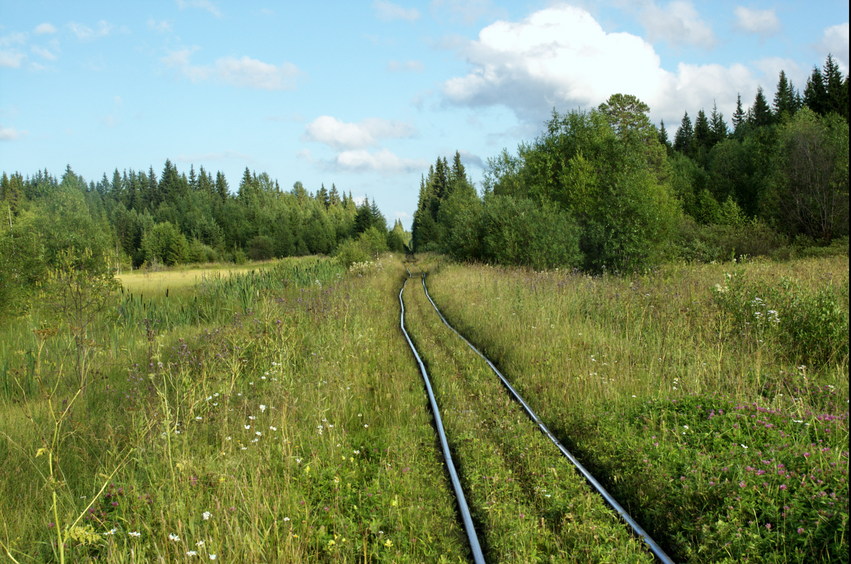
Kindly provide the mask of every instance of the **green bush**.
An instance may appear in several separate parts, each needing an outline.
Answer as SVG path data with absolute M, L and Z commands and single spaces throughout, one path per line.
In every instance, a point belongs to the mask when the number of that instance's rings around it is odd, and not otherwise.
M 832 284 L 816 289 L 807 289 L 785 277 L 773 284 L 752 282 L 741 276 L 727 274 L 724 284 L 716 284 L 713 294 L 714 302 L 731 318 L 731 332 L 741 337 L 751 339 L 758 343 L 770 343 L 776 345 L 782 355 L 795 364 L 821 366 L 841 361 L 847 358 L 849 349 L 848 341 L 849 321 L 848 311 L 842 307 L 837 289 Z

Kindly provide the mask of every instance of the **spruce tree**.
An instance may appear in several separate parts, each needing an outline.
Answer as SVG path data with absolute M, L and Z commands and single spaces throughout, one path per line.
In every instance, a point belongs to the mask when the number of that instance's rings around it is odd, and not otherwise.
M 735 134 L 740 134 L 740 129 L 746 122 L 746 114 L 743 108 L 741 98 L 741 94 L 737 94 L 737 101 L 736 108 L 732 116 L 732 120 L 733 130 Z
M 764 94 L 762 87 L 758 87 L 754 102 L 748 113 L 748 123 L 755 127 L 761 127 L 773 124 L 773 116 Z
M 848 106 L 847 87 L 844 87 L 842 76 L 837 63 L 829 53 L 822 73 L 825 89 L 826 113 L 830 112 L 834 112 L 847 119 L 848 115 Z
M 723 115 L 719 112 L 715 103 L 713 103 L 713 109 L 710 118 L 710 124 L 709 122 L 712 138 L 712 144 L 713 146 L 727 138 L 728 132 L 727 124 L 724 120 Z
M 784 120 L 789 118 L 794 114 L 797 109 L 796 104 L 796 97 L 794 88 L 792 84 L 786 76 L 785 72 L 781 70 L 779 76 L 777 87 L 773 102 L 774 111 L 780 120 Z
M 694 133 L 691 120 L 686 110 L 682 119 L 681 124 L 675 135 L 674 145 L 674 149 L 686 155 L 691 156 L 693 152 L 694 137 Z
M 822 73 L 818 67 L 814 67 L 810 77 L 808 78 L 804 93 L 804 104 L 814 112 L 820 115 L 824 115 L 827 111 L 828 107 L 827 91 Z

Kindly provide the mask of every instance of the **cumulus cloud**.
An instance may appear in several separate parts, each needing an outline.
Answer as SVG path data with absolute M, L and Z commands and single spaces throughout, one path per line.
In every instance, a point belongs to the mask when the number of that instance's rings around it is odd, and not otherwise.
M 53 34 L 57 32 L 57 28 L 49 22 L 45 22 L 36 26 L 34 30 L 35 34 L 40 35 L 49 34 Z
M 301 72 L 296 65 L 286 62 L 279 65 L 270 64 L 247 56 L 237 57 L 226 57 L 220 58 L 210 65 L 196 65 L 191 62 L 191 56 L 198 48 L 189 48 L 173 51 L 161 60 L 168 66 L 175 69 L 187 78 L 193 81 L 213 80 L 234 86 L 266 90 L 290 90 L 295 88 L 295 82 Z
M 15 140 L 20 138 L 27 133 L 26 132 L 7 127 L 0 125 L 0 140 L 7 141 Z
M 48 49 L 43 47 L 37 46 L 32 46 L 31 48 L 32 52 L 41 57 L 48 60 L 53 61 L 57 59 L 57 55 Z
M 19 68 L 24 60 L 25 55 L 15 50 L 0 50 L 0 67 L 15 68 Z
M 421 171 L 428 166 L 428 162 L 418 159 L 407 159 L 399 157 L 387 149 L 382 149 L 372 152 L 362 149 L 348 150 L 340 152 L 330 164 L 332 168 L 339 170 L 346 170 L 354 172 L 370 172 L 393 173 Z
M 745 32 L 757 34 L 763 36 L 769 36 L 777 33 L 780 29 L 780 22 L 774 10 L 770 9 L 761 10 L 757 9 L 751 9 L 741 6 L 737 6 L 734 11 L 736 19 L 736 27 Z
M 739 64 L 729 66 L 680 64 L 674 72 L 662 68 L 659 56 L 646 40 L 628 33 L 607 33 L 587 11 L 574 6 L 562 5 L 535 12 L 520 22 L 499 21 L 481 30 L 477 39 L 462 46 L 461 53 L 472 67 L 468 74 L 449 79 L 442 85 L 446 103 L 474 107 L 497 105 L 508 107 L 522 120 L 539 123 L 547 118 L 553 107 L 563 111 L 595 107 L 616 92 L 634 94 L 648 104 L 654 120 L 679 121 L 684 111 L 711 107 L 716 99 L 720 110 L 728 116 L 733 112 L 737 91 L 745 97 L 756 91 L 757 78 L 749 68 Z M 776 74 L 768 80 L 776 81 Z
M 105 20 L 100 20 L 97 24 L 96 28 L 74 22 L 69 23 L 68 27 L 77 38 L 85 41 L 107 36 L 114 31 L 114 26 Z
M 424 67 L 422 62 L 414 60 L 403 61 L 391 60 L 387 66 L 388 70 L 395 72 L 403 72 L 407 71 L 414 72 L 421 72 Z
M 193 8 L 197 8 L 206 11 L 217 18 L 221 18 L 222 14 L 219 8 L 214 3 L 209 0 L 177 0 L 177 4 L 180 9 Z
M 640 22 L 647 32 L 650 40 L 661 40 L 676 45 L 692 45 L 704 47 L 712 47 L 715 43 L 715 37 L 709 25 L 703 20 L 690 1 L 676 0 L 663 7 L 652 1 L 646 3 L 640 8 L 639 17 Z
M 822 50 L 833 55 L 840 67 L 843 73 L 848 73 L 849 65 L 849 22 L 829 27 L 824 30 L 820 46 Z
M 398 20 L 409 21 L 415 21 L 420 18 L 420 14 L 418 10 L 414 8 L 406 8 L 385 0 L 375 0 L 373 3 L 373 8 L 378 18 L 383 21 L 394 21 Z
M 361 149 L 379 144 L 379 139 L 411 137 L 415 131 L 411 125 L 403 122 L 386 120 L 379 118 L 369 118 L 358 123 L 344 122 L 334 117 L 325 115 L 317 118 L 306 127 L 304 136 L 306 140 L 320 142 L 338 150 L 345 149 Z M 350 158 L 357 158 L 359 155 L 350 155 Z

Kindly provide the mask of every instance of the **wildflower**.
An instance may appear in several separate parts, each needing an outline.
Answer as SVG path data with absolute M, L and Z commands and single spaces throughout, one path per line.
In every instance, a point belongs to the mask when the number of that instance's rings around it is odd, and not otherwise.
M 180 537 L 176 534 L 172 533 L 170 533 L 168 537 L 171 541 L 179 542 L 180 541 Z
M 267 406 L 263 404 L 261 404 L 260 403 L 259 408 L 262 414 L 267 408 Z
M 113 535 L 117 532 L 117 528 L 113 528 L 108 531 L 102 534 L 107 535 Z
M 206 511 L 202 513 L 202 517 L 204 520 L 208 520 L 212 517 L 212 513 L 208 511 Z
M 203 547 L 205 543 L 205 541 L 203 540 L 199 540 L 196 544 L 197 547 Z
M 190 550 L 186 552 L 186 555 L 191 557 L 193 556 L 197 556 L 198 552 L 194 550 Z
M 741 447 L 745 449 L 748 449 L 748 446 L 744 445 L 745 444 L 740 444 Z
M 209 559 L 212 560 L 216 560 L 217 556 L 216 554 L 209 554 Z
M 128 536 L 136 537 L 140 537 L 141 535 L 141 533 L 137 531 L 130 531 L 129 533 L 128 531 Z
M 804 528 L 800 527 L 797 529 L 797 533 L 799 534 L 803 534 L 805 532 Z
M 394 545 L 393 544 L 392 540 L 388 539 L 384 542 L 384 546 L 388 548 L 390 548 Z
M 269 429 L 273 431 L 277 431 L 277 427 L 273 426 L 270 426 Z
M 249 430 L 251 428 L 250 424 L 246 424 L 245 426 L 244 424 L 244 429 Z

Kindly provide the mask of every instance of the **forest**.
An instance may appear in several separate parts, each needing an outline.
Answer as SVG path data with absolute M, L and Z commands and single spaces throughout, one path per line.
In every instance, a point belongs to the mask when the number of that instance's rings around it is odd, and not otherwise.
M 829 55 L 822 69 L 815 66 L 801 94 L 781 70 L 772 104 L 760 87 L 751 106 L 745 110 L 739 95 L 730 127 L 716 107 L 698 110 L 693 122 L 687 110 L 672 140 L 663 121 L 657 128 L 648 117 L 649 107 L 634 96 L 616 93 L 594 110 L 562 113 L 554 110 L 544 132 L 532 142 L 520 144 L 515 155 L 506 150 L 489 160 L 481 196 L 471 184 L 458 154 L 451 163 L 440 156 L 421 181 L 418 205 L 413 224 L 413 244 L 416 250 L 434 250 L 460 259 L 530 266 L 536 268 L 571 267 L 590 272 L 636 272 L 670 260 L 709 262 L 748 256 L 788 257 L 795 253 L 814 253 L 833 244 L 847 249 L 848 221 L 848 76 L 843 77 L 834 59 Z
M 59 264 L 62 253 L 73 255 L 81 269 L 95 273 L 104 270 L 115 272 L 141 267 L 155 268 L 186 263 L 235 262 L 314 254 L 339 254 L 346 264 L 365 260 L 384 250 L 403 251 L 405 234 L 400 221 L 388 232 L 386 220 L 374 201 L 357 203 L 350 194 L 341 194 L 333 183 L 330 191 L 323 185 L 313 194 L 298 181 L 286 192 L 265 173 L 256 174 L 246 169 L 235 194 L 231 191 L 224 175 L 190 167 L 189 174 L 182 173 L 167 159 L 159 178 L 152 167 L 146 172 L 114 170 L 111 181 L 105 174 L 99 182 L 87 182 L 68 166 L 59 180 L 45 170 L 25 179 L 20 173 L 4 174 L 0 180 L 0 208 L 5 216 L 0 229 L 0 312 L 16 313 L 25 310 L 46 273 Z M 86 248 L 90 254 L 89 260 L 79 260 Z

